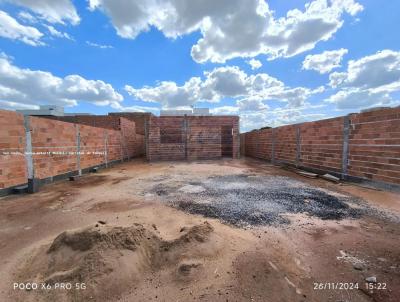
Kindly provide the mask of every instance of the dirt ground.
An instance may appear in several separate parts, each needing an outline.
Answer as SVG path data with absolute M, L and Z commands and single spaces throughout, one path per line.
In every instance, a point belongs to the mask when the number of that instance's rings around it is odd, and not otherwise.
M 84 176 L 76 181 L 62 181 L 45 186 L 36 194 L 0 198 L 0 301 L 272 301 L 400 301 L 400 194 L 369 189 L 349 184 L 335 184 L 323 180 L 305 178 L 258 160 L 242 159 L 238 160 L 204 161 L 190 163 L 178 162 L 147 163 L 137 160 Z M 38 289 L 25 289 L 27 283 L 38 284 Z

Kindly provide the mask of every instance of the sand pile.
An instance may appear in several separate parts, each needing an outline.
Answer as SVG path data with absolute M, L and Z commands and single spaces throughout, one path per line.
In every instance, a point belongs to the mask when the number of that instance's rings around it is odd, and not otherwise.
M 23 301 L 34 300 L 34 296 L 40 295 L 41 299 L 64 301 L 88 301 L 106 300 L 112 297 L 117 297 L 144 279 L 146 275 L 159 270 L 181 271 L 183 276 L 189 275 L 190 269 L 198 267 L 201 260 L 214 255 L 216 250 L 213 241 L 213 227 L 206 221 L 205 223 L 181 230 L 182 235 L 171 241 L 164 240 L 152 231 L 139 224 L 128 227 L 98 225 L 77 230 L 64 232 L 55 238 L 51 245 L 43 246 L 20 270 L 21 282 L 27 281 L 41 283 L 54 287 L 60 283 L 70 283 L 73 287 L 78 283 L 85 283 L 86 290 L 72 290 L 38 290 L 23 293 Z

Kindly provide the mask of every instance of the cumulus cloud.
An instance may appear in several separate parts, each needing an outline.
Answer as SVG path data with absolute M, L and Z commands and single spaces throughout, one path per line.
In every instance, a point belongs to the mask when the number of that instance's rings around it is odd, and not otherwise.
M 115 91 L 111 85 L 99 80 L 88 80 L 78 75 L 69 75 L 63 78 L 55 76 L 49 72 L 34 70 L 20 68 L 14 65 L 10 58 L 2 54 L 0 57 L 0 101 L 4 106 L 17 108 L 26 107 L 32 107 L 41 104 L 52 104 L 64 106 L 75 106 L 80 101 L 92 103 L 96 105 L 103 106 L 109 105 L 117 107 L 123 100 L 122 95 Z
M 212 71 L 205 72 L 203 78 L 197 77 L 193 77 L 180 86 L 171 81 L 163 81 L 154 86 L 147 86 L 140 88 L 135 88 L 126 84 L 125 90 L 136 99 L 147 102 L 154 102 L 159 103 L 165 108 L 173 108 L 193 105 L 198 102 L 205 102 L 216 103 L 226 98 L 231 98 L 237 100 L 240 108 L 250 110 L 249 108 L 265 109 L 266 105 L 262 102 L 269 100 L 278 100 L 287 103 L 287 107 L 298 107 L 304 105 L 307 98 L 314 94 L 321 93 L 321 88 L 313 89 L 302 87 L 297 87 L 293 88 L 285 86 L 283 82 L 267 74 L 263 73 L 252 75 L 247 74 L 236 66 L 227 66 L 213 69 Z
M 392 93 L 400 91 L 400 52 L 389 50 L 382 50 L 375 54 L 364 57 L 358 60 L 352 60 L 348 62 L 347 70 L 344 72 L 335 72 L 330 75 L 330 87 L 340 89 L 336 94 L 331 96 L 326 102 L 335 103 L 338 109 L 356 109 L 373 106 L 394 104 L 399 103 L 392 97 Z
M 30 9 L 34 13 L 38 15 L 38 17 L 51 23 L 58 23 L 65 24 L 66 22 L 75 25 L 80 22 L 80 18 L 78 15 L 74 5 L 70 0 L 8 0 L 4 0 L 6 1 L 19 6 Z
M 33 46 L 39 46 L 44 44 L 40 40 L 43 35 L 40 31 L 33 27 L 20 24 L 18 21 L 3 11 L 0 11 L 0 37 L 16 40 L 20 41 L 26 44 Z
M 263 101 L 263 100 L 256 97 L 248 97 L 250 98 L 241 99 L 237 101 L 237 104 L 240 111 L 255 111 L 264 110 L 269 108 Z
M 314 55 L 307 55 L 303 63 L 303 69 L 308 70 L 313 70 L 317 71 L 322 74 L 328 73 L 334 69 L 340 67 L 341 62 L 344 55 L 348 53 L 348 49 L 341 48 L 341 49 L 329 51 L 324 51 L 323 53 Z
M 262 65 L 261 61 L 254 59 L 252 59 L 246 62 L 251 66 L 252 71 L 253 70 L 254 70 L 258 69 L 262 67 Z
M 364 8 L 355 0 L 343 0 L 337 1 L 317 0 L 307 3 L 303 11 L 296 9 L 288 11 L 286 16 L 278 19 L 274 17 L 273 12 L 264 0 L 194 0 L 190 1 L 172 0 L 151 0 L 147 1 L 127 0 L 89 0 L 89 6 L 91 10 L 99 9 L 109 16 L 118 34 L 125 38 L 134 38 L 139 34 L 154 27 L 163 32 L 166 37 L 174 38 L 194 32 L 199 30 L 202 36 L 192 48 L 191 53 L 194 60 L 198 62 L 204 62 L 209 61 L 222 63 L 229 59 L 237 57 L 253 57 L 259 54 L 267 54 L 271 59 L 279 57 L 289 57 L 311 49 L 320 41 L 327 41 L 343 24 L 343 14 L 354 16 Z

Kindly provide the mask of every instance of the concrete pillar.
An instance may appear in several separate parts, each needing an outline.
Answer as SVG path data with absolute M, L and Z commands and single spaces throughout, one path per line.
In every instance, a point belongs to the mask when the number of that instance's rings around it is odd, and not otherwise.
M 342 160 L 342 179 L 346 179 L 348 174 L 348 164 L 349 144 L 350 124 L 350 115 L 346 115 L 345 117 L 344 115 L 343 135 L 343 141 Z
M 39 187 L 40 183 L 38 179 L 35 178 L 34 167 L 33 157 L 32 138 L 30 124 L 30 116 L 24 116 L 24 123 L 26 143 L 25 144 L 25 159 L 27 168 L 28 184 L 28 192 L 30 193 L 34 193 L 39 191 Z

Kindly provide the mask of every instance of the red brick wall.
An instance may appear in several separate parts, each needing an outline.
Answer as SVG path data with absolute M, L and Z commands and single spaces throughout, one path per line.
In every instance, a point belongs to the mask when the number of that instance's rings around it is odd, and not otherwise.
M 350 117 L 351 124 L 349 141 L 350 145 L 349 154 L 349 174 L 374 180 L 395 183 L 400 183 L 400 108 L 396 108 L 357 114 Z
M 330 119 L 300 124 L 300 143 L 301 149 L 300 164 L 303 166 L 334 172 L 341 173 L 342 167 L 343 135 L 343 128 L 344 120 L 343 116 L 338 118 Z
M 77 164 L 75 151 L 77 147 L 76 140 L 76 130 L 74 124 L 36 117 L 30 117 L 30 121 L 32 144 L 33 160 L 35 177 L 41 179 L 65 173 L 76 170 Z M 64 154 L 57 155 L 54 153 L 66 153 Z
M 121 130 L 106 129 L 45 118 L 35 117 L 29 117 L 32 145 L 34 174 L 35 178 L 42 179 L 78 170 L 78 155 L 77 132 L 80 136 L 80 170 L 117 160 L 125 159 L 143 155 L 145 147 L 144 136 L 135 134 L 135 123 L 126 119 L 118 117 L 118 126 Z M 25 148 L 25 137 L 24 119 L 22 115 L 14 112 L 0 110 L 0 189 L 27 183 L 27 168 L 24 154 Z M 19 152 L 19 154 L 8 155 L 8 152 Z
M 297 125 L 289 125 L 280 127 L 274 129 L 275 145 L 275 160 L 279 162 L 284 162 L 294 164 L 296 164 L 296 133 Z
M 95 127 L 118 130 L 120 129 L 120 119 L 118 116 L 98 115 L 79 115 L 75 116 L 44 116 L 40 118 L 45 118 L 55 120 L 66 122 L 73 123 L 81 124 L 90 126 Z
M 136 134 L 135 147 L 133 155 L 133 157 L 140 157 L 145 155 L 146 154 L 145 145 L 145 137 L 144 135 Z
M 79 125 L 80 137 L 80 149 L 81 153 L 80 158 L 80 165 L 81 169 L 91 167 L 105 163 L 105 152 L 106 148 L 105 145 L 106 137 L 109 133 L 107 129 L 98 128 L 84 125 Z
M 143 135 L 145 135 L 145 125 L 149 120 L 152 115 L 151 113 L 145 112 L 118 112 L 114 113 L 109 113 L 109 116 L 116 117 L 122 117 L 134 122 L 135 122 L 136 128 L 136 133 Z
M 167 116 L 157 117 L 153 116 L 149 118 L 148 136 L 148 155 L 147 157 L 150 161 L 155 160 L 182 160 L 187 159 L 191 160 L 202 159 L 212 159 L 221 158 L 221 127 L 226 126 L 232 127 L 233 131 L 233 139 L 232 144 L 233 158 L 238 158 L 239 154 L 239 118 L 232 116 Z M 161 137 L 161 132 L 165 132 L 167 137 L 163 143 Z
M 185 145 L 182 139 L 182 143 L 161 143 L 160 129 L 165 129 L 167 128 L 175 130 L 177 133 L 181 129 L 183 129 L 184 117 L 159 117 L 151 116 L 149 120 L 148 133 L 148 152 L 147 157 L 149 161 L 158 160 L 181 160 L 185 159 Z
M 221 127 L 225 126 L 232 127 L 233 131 L 233 140 L 232 142 L 233 158 L 237 158 L 239 154 L 238 128 L 238 118 L 229 116 L 187 116 L 188 126 L 188 132 L 187 149 L 188 159 L 192 160 L 199 159 L 214 159 L 221 158 Z
M 348 141 L 349 149 L 348 156 L 347 175 L 372 180 L 400 184 L 400 108 L 393 108 L 349 115 L 349 137 Z M 274 128 L 275 138 L 275 160 L 293 164 L 297 163 L 301 166 L 339 174 L 342 174 L 342 162 L 344 138 L 344 117 L 336 118 Z M 265 130 L 253 131 L 242 134 L 244 138 L 244 151 L 246 156 L 270 160 L 272 147 L 269 143 L 269 133 L 270 129 Z M 297 139 L 297 127 L 299 131 L 299 147 L 300 153 L 298 163 L 296 159 Z
M 252 154 L 253 157 L 262 159 L 271 160 L 272 158 L 272 129 L 265 129 L 261 130 L 257 130 L 245 134 L 245 138 L 244 153 L 241 155 L 248 154 Z
M 26 183 L 26 169 L 24 153 L 25 143 L 25 139 L 24 120 L 22 115 L 15 112 L 0 110 L 0 189 L 2 189 Z M 10 151 L 15 154 L 11 156 Z
M 137 149 L 141 150 L 144 147 L 140 145 L 144 143 L 140 141 L 140 138 L 138 142 L 138 138 L 136 132 L 136 127 L 135 123 L 124 118 L 119 118 L 120 120 L 120 127 L 123 140 L 122 142 L 123 146 L 123 150 L 124 158 L 130 158 L 136 156 L 138 153 Z

